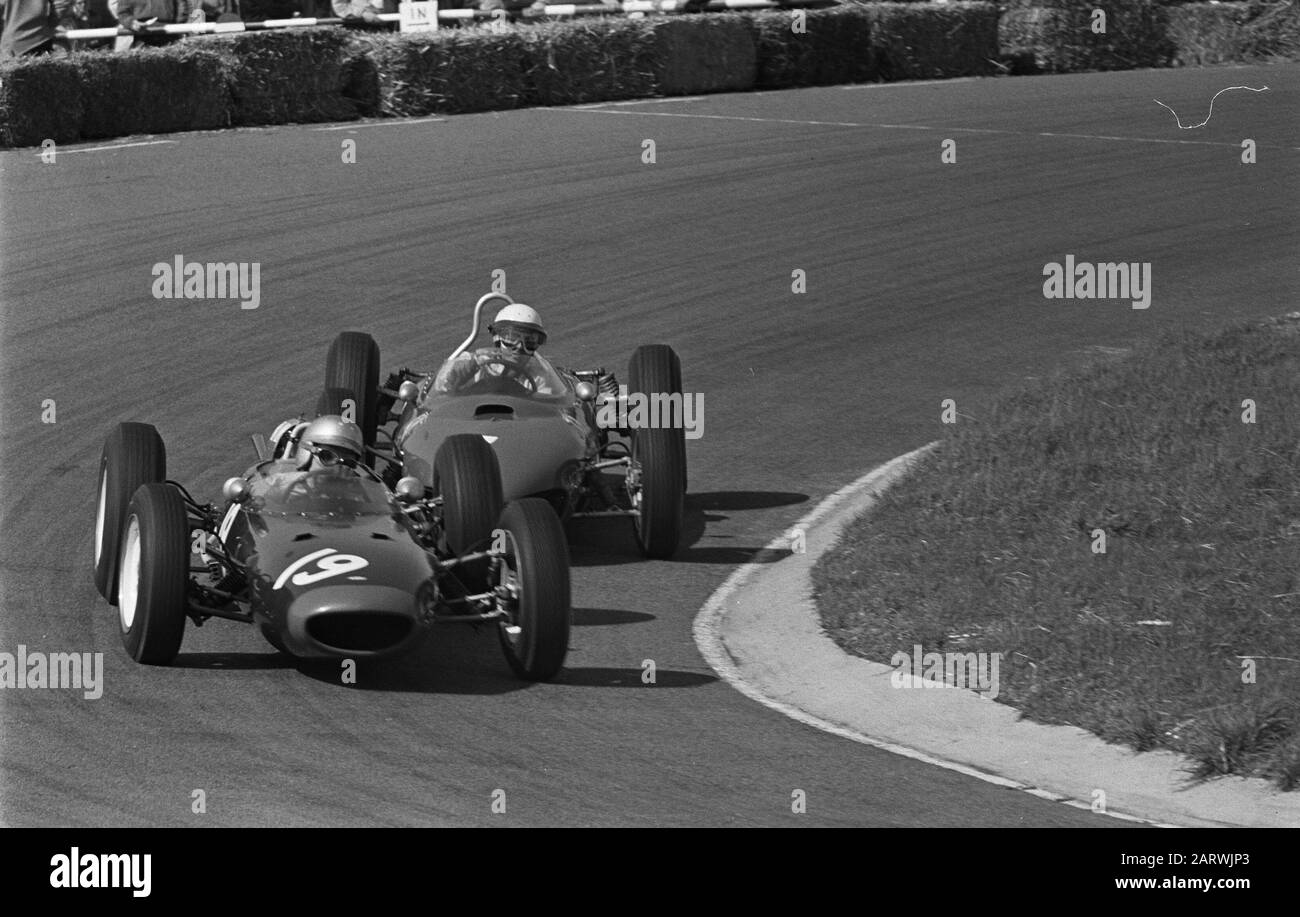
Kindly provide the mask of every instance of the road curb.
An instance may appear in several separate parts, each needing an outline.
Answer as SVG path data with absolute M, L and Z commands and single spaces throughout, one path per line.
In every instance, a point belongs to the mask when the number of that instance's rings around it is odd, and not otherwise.
M 913 463 L 936 444 L 932 443 L 880 466 L 823 500 L 792 528 L 803 529 L 807 553 L 791 552 L 792 530 L 773 540 L 755 560 L 738 568 L 710 597 L 696 616 L 693 631 L 698 648 L 718 675 L 748 697 L 805 724 L 842 737 L 1032 795 L 1117 818 L 1168 827 L 1300 827 L 1300 794 L 1281 793 L 1262 780 L 1230 777 L 1190 786 L 1180 756 L 1163 751 L 1138 754 L 1074 727 L 1044 725 L 1018 719 L 1018 711 L 965 690 L 898 690 L 891 686 L 892 667 L 846 654 L 824 633 L 812 595 L 810 573 L 818 558 L 833 546 L 847 523 L 871 508 L 880 492 L 900 479 Z

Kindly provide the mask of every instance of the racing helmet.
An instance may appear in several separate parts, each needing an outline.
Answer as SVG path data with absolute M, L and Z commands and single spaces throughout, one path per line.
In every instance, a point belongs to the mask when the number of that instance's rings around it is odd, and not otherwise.
M 360 427 L 353 423 L 343 421 L 339 415 L 323 415 L 310 422 L 301 437 L 298 456 L 300 463 L 305 468 L 313 456 L 326 468 L 341 464 L 352 465 L 360 462 L 364 454 L 364 441 Z
M 489 327 L 494 346 L 506 349 L 531 353 L 546 342 L 547 335 L 543 327 L 539 313 L 531 307 L 521 303 L 513 303 L 501 309 Z

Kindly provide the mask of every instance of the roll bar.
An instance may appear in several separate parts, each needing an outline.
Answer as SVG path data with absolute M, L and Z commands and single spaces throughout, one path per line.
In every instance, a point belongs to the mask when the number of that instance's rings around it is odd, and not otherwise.
M 452 353 L 448 359 L 454 359 L 466 350 L 474 341 L 478 335 L 480 324 L 481 311 L 484 305 L 494 299 L 502 299 L 508 304 L 513 304 L 514 300 L 505 293 L 493 291 L 486 294 L 479 298 L 474 308 L 472 329 L 470 334 Z

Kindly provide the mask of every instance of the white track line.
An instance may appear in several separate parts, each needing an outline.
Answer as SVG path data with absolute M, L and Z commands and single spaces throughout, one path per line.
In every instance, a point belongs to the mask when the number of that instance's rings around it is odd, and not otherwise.
M 1170 828 L 1181 827 L 1115 811 L 1094 812 L 1090 803 L 994 774 L 960 763 L 939 758 L 918 750 L 879 739 L 826 720 L 766 695 L 742 677 L 721 636 L 721 626 L 730 600 L 763 566 L 768 554 L 783 556 L 789 552 L 789 530 L 796 528 L 809 529 L 833 511 L 848 498 L 873 487 L 885 487 L 901 476 L 912 462 L 937 444 L 931 444 L 889 461 L 827 497 L 783 534 L 774 539 L 750 562 L 739 566 L 709 598 L 694 619 L 693 634 L 697 647 L 711 668 L 732 687 L 747 697 L 790 718 L 819 730 L 929 765 L 962 774 L 996 786 L 1022 791 L 1032 796 L 1125 821 Z
M 395 120 L 355 123 L 326 127 L 313 128 L 310 130 L 320 132 L 331 131 L 354 130 L 364 128 L 383 126 L 405 126 L 432 123 L 446 122 L 447 118 L 435 117 L 421 119 L 405 120 L 400 119 Z
M 963 77 L 959 78 L 875 83 L 865 83 L 840 86 L 839 88 L 846 91 L 869 90 L 879 89 L 900 88 L 969 82 L 985 79 L 985 77 Z
M 77 153 L 83 153 L 101 151 L 110 151 L 120 149 L 167 144 L 179 144 L 177 140 L 155 140 L 130 143 L 83 148 L 66 149 L 59 147 L 54 148 L 56 155 L 60 156 Z M 43 152 L 33 153 L 38 157 L 42 156 Z
M 570 108 L 540 109 L 545 111 L 590 113 L 613 115 L 664 117 L 798 125 L 803 126 L 824 126 L 927 131 L 947 133 L 966 133 L 1030 137 L 1080 139 L 1158 144 L 1197 145 L 1239 149 L 1239 144 L 1226 142 L 1201 141 L 1050 132 L 1032 132 L 978 128 L 941 127 L 925 125 L 806 120 L 727 115 L 720 115 L 597 108 Z
M 613 106 L 618 106 L 622 107 L 673 102 L 693 102 L 706 100 L 706 96 L 683 96 L 681 97 L 668 97 L 619 101 L 607 101 L 583 104 L 584 105 L 571 106 L 578 109 L 586 109 Z

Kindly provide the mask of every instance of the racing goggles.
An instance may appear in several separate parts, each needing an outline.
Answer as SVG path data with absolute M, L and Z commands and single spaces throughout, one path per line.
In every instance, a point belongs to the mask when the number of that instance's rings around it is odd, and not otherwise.
M 542 337 L 539 331 L 529 328 L 502 323 L 495 326 L 493 330 L 494 337 L 503 345 L 510 349 L 521 350 L 530 354 L 535 352 L 541 343 Z
M 319 446 L 311 449 L 312 454 L 319 460 L 324 467 L 333 467 L 340 464 L 345 465 L 355 464 L 358 458 L 349 451 L 336 450 L 326 446 Z

